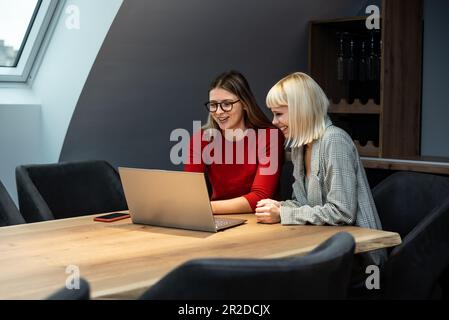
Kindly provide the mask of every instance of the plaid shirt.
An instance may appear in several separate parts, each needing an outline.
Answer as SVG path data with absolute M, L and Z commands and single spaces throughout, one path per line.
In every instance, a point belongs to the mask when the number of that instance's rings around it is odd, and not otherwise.
M 331 119 L 327 118 L 325 133 L 321 138 L 313 142 L 311 160 L 311 173 L 308 179 L 308 186 L 305 188 L 305 175 L 303 151 L 303 147 L 293 148 L 291 157 L 294 167 L 293 199 L 281 202 L 281 223 L 285 225 L 298 224 L 331 225 L 354 225 L 365 228 L 382 229 L 381 225 L 364 169 L 355 146 L 351 138 L 345 131 L 332 125 Z M 380 252 L 372 256 L 376 264 L 381 264 L 386 256 L 384 250 L 376 250 Z

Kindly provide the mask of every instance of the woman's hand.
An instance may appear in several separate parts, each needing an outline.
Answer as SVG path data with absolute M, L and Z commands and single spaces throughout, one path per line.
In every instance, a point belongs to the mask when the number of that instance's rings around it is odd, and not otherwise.
M 281 205 L 280 202 L 270 199 L 265 199 L 258 202 L 256 208 L 256 212 L 257 222 L 264 223 L 272 224 L 279 223 L 280 221 L 280 209 Z

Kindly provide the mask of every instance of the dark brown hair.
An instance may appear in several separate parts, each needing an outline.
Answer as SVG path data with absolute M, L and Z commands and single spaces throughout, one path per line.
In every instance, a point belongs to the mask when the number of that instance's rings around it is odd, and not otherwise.
M 244 108 L 244 115 L 245 127 L 254 129 L 272 128 L 273 126 L 267 117 L 259 107 L 253 93 L 252 92 L 248 82 L 244 76 L 239 71 L 232 70 L 221 74 L 212 82 L 209 88 L 209 92 L 214 89 L 219 88 L 223 89 L 232 93 L 239 98 Z M 209 115 L 207 124 L 204 127 L 204 129 L 219 128 L 214 119 Z

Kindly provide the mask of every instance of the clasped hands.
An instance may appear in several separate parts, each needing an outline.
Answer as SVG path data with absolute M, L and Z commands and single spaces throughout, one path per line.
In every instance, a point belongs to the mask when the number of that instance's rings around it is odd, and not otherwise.
M 279 223 L 280 221 L 280 217 L 281 203 L 277 201 L 270 199 L 263 199 L 265 200 L 260 200 L 257 204 L 256 208 L 256 212 L 255 214 L 257 218 L 257 222 L 271 224 Z

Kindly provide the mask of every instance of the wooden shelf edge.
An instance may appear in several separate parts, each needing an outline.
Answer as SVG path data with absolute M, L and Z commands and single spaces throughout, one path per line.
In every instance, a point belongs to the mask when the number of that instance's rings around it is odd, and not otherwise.
M 436 174 L 449 175 L 449 163 L 439 162 L 420 161 L 412 160 L 392 159 L 361 157 L 362 163 L 366 169 L 376 169 L 398 171 L 409 171 L 425 173 Z
M 368 141 L 368 143 L 364 146 L 362 146 L 358 140 L 354 140 L 354 143 L 356 146 L 360 156 L 371 157 L 379 157 L 380 149 L 374 145 L 372 141 Z
M 348 22 L 359 21 L 363 21 L 367 19 L 368 17 L 368 15 L 364 16 L 360 16 L 344 17 L 331 19 L 315 20 L 310 20 L 310 23 L 313 24 L 320 24 L 337 23 Z
M 339 103 L 335 103 L 331 102 L 328 112 L 332 114 L 381 114 L 381 106 L 377 104 L 371 99 L 364 105 L 358 98 L 351 104 L 348 103 L 346 99 L 342 99 Z

